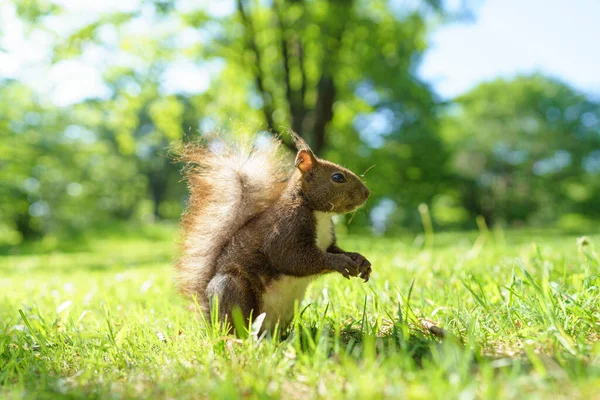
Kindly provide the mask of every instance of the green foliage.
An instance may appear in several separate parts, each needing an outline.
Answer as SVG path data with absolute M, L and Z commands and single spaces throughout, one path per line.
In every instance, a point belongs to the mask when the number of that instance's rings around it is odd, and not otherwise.
M 32 24 L 39 23 L 44 17 L 57 14 L 61 12 L 61 7 L 57 5 L 52 1 L 48 0 L 15 0 L 14 3 L 18 15 L 25 21 Z
M 23 254 L 0 257 L 0 372 L 0 393 L 7 398 L 201 398 L 401 398 L 588 398 L 596 395 L 600 379 L 598 328 L 600 298 L 597 290 L 600 261 L 594 247 L 600 237 L 582 238 L 544 232 L 463 233 L 435 235 L 432 246 L 420 249 L 410 237 L 372 240 L 366 237 L 341 238 L 344 247 L 362 252 L 373 262 L 374 270 L 370 282 L 348 281 L 334 275 L 323 277 L 313 283 L 292 328 L 279 339 L 263 339 L 251 334 L 243 341 L 227 335 L 196 318 L 173 289 L 170 266 L 174 229 L 157 229 L 155 224 L 145 238 L 116 230 L 106 231 L 72 253 Z M 424 329 L 420 319 L 427 318 L 447 332 L 443 340 Z
M 0 143 L 0 180 L 2 184 L 0 193 L 3 211 L 0 215 L 0 246 L 18 244 L 24 239 L 30 238 L 46 233 L 72 234 L 92 224 L 117 217 L 131 217 L 135 207 L 144 197 L 142 191 L 145 186 L 144 177 L 140 175 L 134 163 L 115 154 L 106 142 L 100 140 L 94 132 L 74 123 L 68 118 L 73 116 L 42 101 L 26 87 L 16 82 L 6 82 L 0 89 L 0 119 L 2 139 Z
M 258 131 L 279 134 L 289 126 L 304 136 L 316 152 L 361 174 L 368 170 L 364 178 L 373 193 L 366 207 L 349 218 L 344 230 L 394 233 L 421 228 L 420 204 L 428 204 L 435 229 L 473 227 L 476 216 L 483 215 L 488 224 L 557 224 L 570 230 L 579 221 L 600 218 L 600 132 L 600 105 L 558 81 L 537 75 L 485 83 L 448 104 L 439 101 L 428 84 L 415 75 L 421 57 L 428 47 L 427 37 L 431 24 L 467 15 L 473 4 L 464 1 L 454 10 L 449 3 L 433 0 L 401 5 L 383 0 L 346 2 L 277 0 L 270 2 L 236 0 L 234 12 L 216 17 L 201 5 L 182 6 L 178 1 L 143 1 L 132 10 L 99 12 L 80 20 L 67 6 L 59 7 L 50 1 L 15 1 L 15 11 L 33 37 L 44 38 L 50 45 L 49 63 L 103 58 L 97 66 L 108 94 L 61 108 L 20 81 L 0 81 L 0 194 L 3 208 L 0 218 L 0 246 L 20 244 L 24 239 L 75 233 L 107 220 L 142 221 L 178 218 L 187 195 L 176 165 L 168 158 L 171 146 L 194 139 L 209 131 L 226 131 L 231 137 Z M 200 67 L 198 79 L 206 81 L 206 87 L 169 86 L 169 80 L 180 69 Z
M 453 170 L 459 180 L 464 201 L 472 212 L 485 215 L 488 222 L 501 222 L 542 223 L 555 222 L 558 215 L 570 212 L 597 218 L 599 209 L 598 196 L 592 195 L 599 190 L 600 175 L 600 104 L 591 100 L 559 81 L 538 75 L 519 77 L 511 81 L 499 80 L 483 84 L 457 99 L 443 126 L 443 134 L 453 155 Z

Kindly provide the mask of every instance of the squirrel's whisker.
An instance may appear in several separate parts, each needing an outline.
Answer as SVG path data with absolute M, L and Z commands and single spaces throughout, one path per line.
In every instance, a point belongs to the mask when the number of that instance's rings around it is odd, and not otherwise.
M 367 169 L 364 173 L 359 176 L 364 177 L 367 172 L 371 169 L 377 165 L 375 164 L 374 164 L 368 168 Z
M 358 210 L 357 208 L 356 210 L 354 210 L 351 214 L 351 216 L 348 222 L 347 221 L 348 226 L 353 220 Z

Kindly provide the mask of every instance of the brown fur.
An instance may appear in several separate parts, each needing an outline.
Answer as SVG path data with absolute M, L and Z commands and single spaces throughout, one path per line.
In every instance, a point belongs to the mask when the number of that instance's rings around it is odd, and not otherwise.
M 183 294 L 196 296 L 203 310 L 208 313 L 212 299 L 219 298 L 219 318 L 231 320 L 232 307 L 239 306 L 245 318 L 260 315 L 263 298 L 270 285 L 285 277 L 296 279 L 336 271 L 347 277 L 358 276 L 367 281 L 371 271 L 370 264 L 361 254 L 345 252 L 336 245 L 333 230 L 326 250 L 317 247 L 317 221 L 314 212 L 347 213 L 362 205 L 369 195 L 369 191 L 355 174 L 340 166 L 316 157 L 302 139 L 292 134 L 299 151 L 296 158 L 296 171 L 281 158 L 281 144 L 274 140 L 261 150 L 253 149 L 247 145 L 235 146 L 221 144 L 221 149 L 213 149 L 209 146 L 189 145 L 181 158 L 188 163 L 185 175 L 190 191 L 188 208 L 182 219 L 184 231 L 183 254 L 178 262 L 179 284 Z M 332 174 L 342 174 L 345 179 L 344 184 L 332 181 Z

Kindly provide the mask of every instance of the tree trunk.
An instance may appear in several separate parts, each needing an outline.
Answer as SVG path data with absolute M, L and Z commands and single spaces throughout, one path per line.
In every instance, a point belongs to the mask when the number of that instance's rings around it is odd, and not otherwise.
M 333 79 L 330 75 L 323 74 L 318 85 L 318 90 L 319 94 L 317 100 L 315 108 L 315 116 L 313 130 L 313 135 L 314 139 L 313 150 L 316 154 L 321 154 L 326 145 L 326 139 L 325 135 L 326 131 L 326 127 L 333 117 L 333 105 L 335 98 L 335 87 Z
M 32 239 L 39 236 L 39 232 L 35 230 L 31 227 L 31 216 L 27 213 L 22 214 L 17 214 L 14 219 L 15 224 L 17 229 L 21 234 L 24 240 Z
M 272 4 L 279 37 L 279 50 L 282 58 L 283 80 L 286 101 L 292 130 L 307 140 L 316 154 L 321 154 L 327 145 L 326 136 L 327 124 L 333 119 L 333 105 L 335 101 L 336 89 L 332 71 L 336 71 L 336 67 L 339 51 L 348 22 L 351 18 L 353 1 L 349 1 L 345 4 L 332 4 L 332 9 L 340 14 L 339 23 L 322 36 L 321 43 L 324 57 L 321 61 L 321 76 L 317 86 L 317 99 L 313 109 L 309 109 L 304 102 L 307 89 L 307 78 L 305 68 L 305 48 L 300 32 L 291 28 L 286 25 L 285 0 L 274 0 Z M 253 71 L 256 88 L 263 101 L 263 114 L 268 127 L 274 134 L 278 134 L 272 115 L 275 108 L 275 101 L 272 90 L 266 87 L 264 76 L 267 72 L 262 69 L 261 60 L 262 52 L 256 40 L 256 32 L 248 7 L 243 0 L 237 0 L 237 10 L 246 31 L 245 39 L 247 48 L 254 57 L 253 65 L 249 66 Z M 296 65 L 301 77 L 301 85 L 297 88 L 292 88 L 290 67 Z M 288 147 L 293 148 L 286 139 L 285 143 Z
M 153 171 L 148 174 L 149 187 L 152 200 L 153 204 L 153 214 L 155 219 L 158 220 L 162 219 L 162 216 L 160 210 L 161 205 L 164 200 L 167 187 L 167 182 L 166 175 L 160 171 Z

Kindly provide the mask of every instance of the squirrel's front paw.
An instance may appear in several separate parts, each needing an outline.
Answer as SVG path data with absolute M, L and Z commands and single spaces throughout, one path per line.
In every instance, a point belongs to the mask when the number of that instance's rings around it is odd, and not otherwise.
M 360 272 L 358 264 L 349 256 L 345 254 L 332 254 L 328 253 L 328 263 L 331 269 L 341 273 L 344 277 L 348 279 L 352 276 L 359 276 Z
M 371 264 L 364 256 L 359 253 L 353 252 L 344 252 L 349 257 L 355 262 L 358 267 L 360 274 L 359 276 L 366 282 L 369 280 L 370 274 L 372 271 Z

